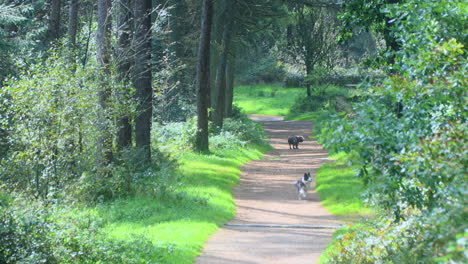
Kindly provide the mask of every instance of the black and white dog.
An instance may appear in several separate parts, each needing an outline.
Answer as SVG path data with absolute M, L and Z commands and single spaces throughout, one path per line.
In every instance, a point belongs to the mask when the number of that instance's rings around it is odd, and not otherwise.
M 306 173 L 304 173 L 304 175 L 302 178 L 298 180 L 293 183 L 296 187 L 298 192 L 298 199 L 301 200 L 304 198 L 305 199 L 307 195 L 307 189 L 310 188 L 311 182 L 312 182 L 312 178 L 310 174 L 310 172 Z

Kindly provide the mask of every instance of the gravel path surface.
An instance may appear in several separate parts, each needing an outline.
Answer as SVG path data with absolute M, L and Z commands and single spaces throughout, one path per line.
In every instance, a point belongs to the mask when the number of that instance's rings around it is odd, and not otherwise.
M 335 229 L 331 228 L 302 228 L 268 227 L 280 225 L 331 227 L 337 226 L 341 223 L 320 205 L 319 198 L 314 189 L 308 191 L 308 197 L 304 200 L 297 200 L 297 190 L 292 183 L 308 171 L 315 177 L 315 170 L 323 164 L 328 162 L 327 153 L 317 142 L 310 139 L 312 122 L 302 121 L 283 121 L 281 117 L 250 115 L 251 118 L 262 123 L 265 130 L 269 137 L 268 142 L 275 148 L 264 155 L 264 159 L 250 162 L 243 167 L 240 183 L 234 190 L 234 196 L 237 209 L 235 218 L 211 237 L 196 262 L 200 264 L 255 264 L 278 263 L 291 264 L 318 263 L 319 256 L 331 240 L 331 236 Z M 299 145 L 299 150 L 290 150 L 286 140 L 291 135 L 305 135 L 305 141 Z

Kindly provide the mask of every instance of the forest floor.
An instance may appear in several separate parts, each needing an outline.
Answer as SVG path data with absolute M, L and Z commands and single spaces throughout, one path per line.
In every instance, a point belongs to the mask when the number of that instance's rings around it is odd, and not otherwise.
M 298 200 L 297 191 L 292 182 L 298 179 L 306 172 L 310 171 L 313 178 L 317 168 L 330 161 L 327 157 L 327 152 L 315 141 L 310 139 L 313 123 L 308 121 L 283 121 L 281 117 L 258 115 L 250 115 L 252 119 L 261 122 L 269 137 L 268 141 L 274 149 L 266 153 L 262 160 L 253 161 L 243 166 L 240 183 L 234 190 L 234 197 L 237 210 L 235 218 L 223 227 L 208 240 L 202 253 L 195 262 L 200 264 L 221 263 L 225 264 L 284 263 L 290 264 L 299 263 L 318 263 L 319 257 L 331 240 L 335 228 L 297 228 L 275 227 L 250 227 L 245 225 L 288 225 L 310 227 L 336 227 L 340 226 L 340 221 L 320 205 L 320 200 L 314 188 L 308 191 L 308 197 L 303 200 Z M 299 145 L 299 150 L 290 150 L 286 140 L 291 135 L 305 135 L 305 141 Z

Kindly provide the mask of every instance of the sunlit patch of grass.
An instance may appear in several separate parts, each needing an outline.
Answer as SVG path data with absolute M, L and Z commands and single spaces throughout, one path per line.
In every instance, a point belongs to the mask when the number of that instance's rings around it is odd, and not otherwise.
M 321 199 L 321 204 L 333 214 L 347 218 L 351 216 L 366 215 L 370 214 L 371 210 L 365 206 L 362 197 L 365 187 L 361 179 L 355 177 L 357 166 L 348 166 L 349 156 L 343 152 L 329 156 L 337 161 L 322 165 L 317 171 L 317 185 L 316 189 Z
M 215 232 L 219 226 L 233 218 L 235 211 L 235 206 L 232 195 L 232 187 L 239 182 L 240 168 L 243 164 L 253 159 L 258 159 L 262 157 L 262 153 L 271 147 L 264 145 L 251 145 L 247 148 L 240 147 L 215 151 L 207 155 L 188 152 L 184 153 L 179 156 L 180 167 L 178 171 L 180 181 L 178 186 L 160 195 L 156 192 L 154 196 L 140 196 L 116 200 L 83 210 L 77 213 L 93 219 L 99 219 L 103 226 L 103 230 L 109 240 L 118 242 L 143 237 L 152 243 L 152 246 L 142 247 L 141 251 L 152 251 L 155 247 L 163 249 L 158 252 L 145 255 L 156 255 L 150 260 L 140 260 L 144 263 L 151 263 L 156 260 L 160 263 L 193 263 L 209 236 Z
M 291 107 L 294 103 L 297 97 L 306 93 L 305 88 L 285 88 L 279 85 L 250 85 L 248 86 L 237 86 L 234 90 L 234 103 L 243 109 L 248 114 L 260 114 L 278 116 L 284 116 L 288 114 Z
M 359 166 L 348 166 L 347 162 L 351 159 L 350 155 L 342 152 L 330 156 L 330 158 L 337 160 L 333 163 L 329 163 L 321 166 L 317 171 L 317 186 L 316 188 L 321 200 L 321 204 L 329 211 L 345 221 L 355 223 L 351 228 L 359 228 L 359 221 L 366 217 L 372 217 L 374 211 L 365 205 L 361 196 L 366 189 L 361 179 L 354 177 Z M 324 263 L 328 258 L 328 252 L 332 252 L 335 250 L 339 250 L 334 242 L 340 236 L 348 232 L 349 226 L 346 226 L 334 232 L 332 241 L 324 252 L 320 255 L 319 263 Z

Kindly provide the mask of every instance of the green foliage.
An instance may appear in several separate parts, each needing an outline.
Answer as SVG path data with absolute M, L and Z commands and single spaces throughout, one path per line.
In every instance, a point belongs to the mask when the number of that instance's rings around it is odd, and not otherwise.
M 386 210 L 384 216 L 368 226 L 358 226 L 335 241 L 337 247 L 330 263 L 419 263 L 462 263 L 466 262 L 466 222 L 466 207 L 467 143 L 467 94 L 466 69 L 468 65 L 466 54 L 466 35 L 462 26 L 466 20 L 468 4 L 464 1 L 432 1 L 410 0 L 384 10 L 395 17 L 394 34 L 402 44 L 401 50 L 397 52 L 395 68 L 400 72 L 386 78 L 382 84 L 369 86 L 367 100 L 356 104 L 352 113 L 330 123 L 323 131 L 321 139 L 329 148 L 355 153 L 361 168 L 359 175 L 367 184 L 368 201 Z
M 272 56 L 265 56 L 260 58 L 257 61 L 253 62 L 250 59 L 248 65 L 238 70 L 238 77 L 236 77 L 240 83 L 245 84 L 270 83 L 277 83 L 282 81 L 285 75 L 285 72 L 282 66 L 277 62 L 276 57 Z
M 257 123 L 247 120 L 245 114 L 237 113 L 235 119 L 227 120 L 225 130 L 209 139 L 213 142 L 212 153 L 205 155 L 192 153 L 181 147 L 187 140 L 183 137 L 173 137 L 171 141 L 159 138 L 162 128 L 153 135 L 153 142 L 161 142 L 160 148 L 168 150 L 177 150 L 177 163 L 181 166 L 176 170 L 172 169 L 175 164 L 173 160 L 159 154 L 153 157 L 154 161 L 150 164 L 143 164 L 139 158 L 141 154 L 130 149 L 122 152 L 113 168 L 114 172 L 112 179 L 102 179 L 87 171 L 76 181 L 76 185 L 68 186 L 66 196 L 50 199 L 46 202 L 32 202 L 28 199 L 13 199 L 0 191 L 0 255 L 2 263 L 158 263 L 192 263 L 210 234 L 216 231 L 217 226 L 233 217 L 235 211 L 232 195 L 232 187 L 239 181 L 240 168 L 246 161 L 261 158 L 262 152 L 269 148 L 264 144 L 258 145 L 253 142 L 260 142 L 264 135 Z M 175 125 L 164 131 L 169 135 L 181 128 Z M 132 180 L 132 191 L 124 190 L 128 179 Z M 77 203 L 77 198 L 96 202 L 83 204 Z M 184 125 L 188 127 L 196 126 L 193 122 Z M 106 194 L 110 190 L 115 193 Z M 114 197 L 108 201 L 106 197 Z M 15 193 L 14 197 L 21 197 Z
M 297 73 L 293 73 L 287 72 L 285 77 L 283 81 L 285 87 L 287 88 L 291 88 L 295 87 L 296 88 L 301 87 L 305 87 L 305 79 L 303 75 Z
M 8 80 L 6 87 L 0 91 L 0 112 L 4 113 L 0 118 L 0 126 L 6 135 L 8 151 L 0 161 L 0 178 L 10 190 L 20 189 L 34 195 L 37 198 L 46 199 L 59 195 L 65 187 L 82 176 L 91 179 L 95 177 L 97 161 L 99 157 L 97 147 L 97 139 L 100 133 L 98 123 L 101 122 L 98 95 L 99 88 L 102 84 L 100 68 L 91 65 L 80 67 L 71 63 L 68 58 L 70 54 L 62 50 L 50 51 L 49 58 L 40 63 L 22 66 L 24 70 L 18 77 Z M 108 81 L 114 92 L 110 101 L 113 110 L 107 114 L 115 120 L 123 114 L 133 116 L 135 112 L 131 92 L 123 94 L 119 89 L 129 89 L 123 84 L 119 83 L 111 77 Z M 114 123 L 108 124 L 113 135 L 117 130 Z M 102 188 L 107 185 L 99 181 L 98 185 Z M 111 171 L 118 168 L 106 168 Z
M 2 118 L 2 127 L 7 131 L 10 148 L 8 157 L 2 160 L 2 179 L 13 188 L 18 187 L 25 189 L 31 187 L 36 195 L 46 197 L 52 189 L 60 186 L 64 180 L 73 177 L 76 173 L 91 168 L 89 154 L 94 151 L 92 135 L 96 133 L 95 129 L 89 122 L 95 118 L 97 99 L 93 90 L 96 86 L 96 80 L 88 70 L 79 69 L 74 73 L 71 66 L 67 61 L 56 58 L 52 58 L 46 61 L 46 66 L 39 64 L 29 66 L 18 79 L 9 80 L 8 85 L 0 93 L 2 112 L 6 113 Z
M 323 109 L 328 109 L 334 111 L 342 111 L 348 107 L 347 99 L 348 95 L 348 91 L 346 88 L 328 85 L 323 85 L 321 86 L 313 86 L 312 93 L 311 97 L 297 97 L 295 104 L 291 106 L 290 113 L 297 113 L 312 112 L 317 111 Z
M 34 1 L 31 3 L 24 3 L 24 1 L 4 0 L 0 5 L 0 59 L 2 63 L 0 66 L 0 85 L 2 85 L 5 78 L 11 74 L 16 74 L 17 69 L 14 60 L 20 57 L 29 60 L 36 59 L 30 57 L 30 50 L 43 48 L 45 42 L 41 41 L 45 35 L 46 27 L 44 22 L 45 4 L 45 0 Z
M 312 5 L 308 5 L 302 2 L 291 1 L 287 3 L 290 18 L 290 22 L 287 33 L 286 48 L 291 61 L 296 62 L 301 61 L 305 66 L 307 77 L 317 66 L 331 66 L 331 62 L 336 50 L 336 45 L 335 41 L 336 35 L 335 28 L 336 16 L 330 9 Z
M 461 225 L 467 217 L 462 205 L 457 205 L 448 210 L 436 210 L 427 216 L 415 215 L 410 216 L 406 221 L 395 223 L 393 218 L 387 218 L 372 220 L 362 224 L 358 224 L 341 230 L 334 243 L 325 253 L 322 263 L 422 263 L 466 263 L 467 235 L 465 228 Z
M 215 134 L 210 134 L 210 148 L 217 150 L 228 148 L 236 148 L 240 146 L 244 147 L 247 143 L 263 144 L 263 140 L 266 136 L 263 130 L 259 124 L 249 119 L 246 114 L 242 113 L 236 106 L 235 109 L 233 118 L 226 118 L 222 130 Z M 153 146 L 158 148 L 165 152 L 177 154 L 191 149 L 197 127 L 196 118 L 193 118 L 186 122 L 174 122 L 166 124 L 166 125 L 154 124 L 152 132 L 153 134 Z
M 343 23 L 340 29 L 340 38 L 348 39 L 352 34 L 351 29 L 358 27 L 363 27 L 367 29 L 373 29 L 379 32 L 383 31 L 385 27 L 385 22 L 384 20 L 386 16 L 384 9 L 391 1 L 387 0 L 354 0 L 345 2 L 345 12 L 341 13 L 340 18 Z
M 463 76 L 462 69 L 466 68 L 467 62 L 463 46 L 453 39 L 419 47 L 418 56 L 412 55 L 399 63 L 401 69 L 406 69 L 403 74 L 409 77 L 395 76 L 388 78 L 382 86 L 372 88 L 373 96 L 365 102 L 357 104 L 354 115 L 333 123 L 324 131 L 323 138 L 327 146 L 359 153 L 362 163 L 361 175 L 375 187 L 369 194 L 384 207 L 393 211 L 397 216 L 402 209 L 408 206 L 414 206 L 420 209 L 430 209 L 446 202 L 445 197 L 456 194 L 445 189 L 449 186 L 460 184 L 463 178 L 460 173 L 466 170 L 465 165 L 464 135 L 466 135 L 466 103 L 464 95 L 466 91 L 466 80 Z M 410 19 L 402 22 L 401 26 L 407 30 L 418 30 L 420 26 L 419 19 L 414 26 Z M 426 31 L 418 39 L 408 36 L 408 41 L 419 42 L 425 38 L 438 39 L 427 35 L 435 33 Z M 404 106 L 403 112 L 394 111 L 397 102 Z M 369 177 L 367 172 L 370 167 L 376 172 L 375 177 Z M 440 34 L 445 35 L 445 31 L 439 30 Z M 406 52 L 402 51 L 400 56 L 405 56 Z M 335 136 L 337 132 L 341 133 L 339 137 Z M 453 27 L 447 24 L 448 29 Z
M 152 147 L 161 149 L 164 152 L 174 152 L 178 153 L 190 149 L 194 142 L 197 128 L 197 123 L 195 117 L 185 122 L 173 122 L 163 125 L 157 123 L 153 123 L 152 130 Z
M 143 236 L 136 235 L 125 241 L 115 241 L 108 239 L 103 231 L 103 223 L 98 222 L 96 218 L 71 216 L 64 214 L 71 208 L 61 208 L 52 204 L 46 205 L 26 203 L 26 201 L 17 200 L 8 206 L 2 206 L 0 213 L 0 263 L 146 263 L 150 260 L 155 261 L 163 261 L 169 249 L 157 245 Z

